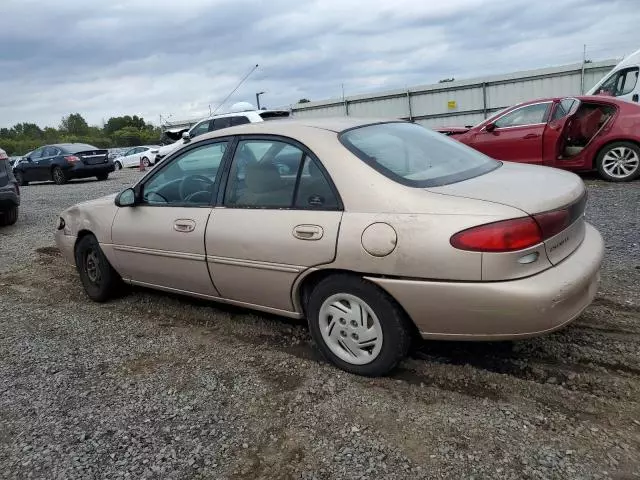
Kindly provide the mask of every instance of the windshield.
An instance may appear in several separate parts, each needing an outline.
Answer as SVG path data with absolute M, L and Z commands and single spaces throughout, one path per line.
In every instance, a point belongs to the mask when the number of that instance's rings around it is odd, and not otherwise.
M 341 142 L 353 153 L 368 164 L 388 177 L 403 184 L 416 187 L 429 187 L 450 184 L 481 175 L 499 167 L 500 163 L 456 141 L 418 125 L 404 122 L 392 122 L 365 126 L 345 131 L 340 136 Z

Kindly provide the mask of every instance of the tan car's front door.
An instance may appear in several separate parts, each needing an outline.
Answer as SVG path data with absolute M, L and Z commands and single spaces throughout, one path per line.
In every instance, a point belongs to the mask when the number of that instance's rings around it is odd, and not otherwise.
M 210 217 L 217 186 L 218 170 L 227 146 L 227 141 L 199 144 L 185 151 L 155 172 L 141 187 L 139 200 L 135 206 L 119 208 L 112 226 L 112 240 L 118 266 L 124 278 L 138 284 L 169 289 L 180 292 L 212 296 L 219 296 L 211 280 L 205 257 L 205 233 Z
M 297 277 L 308 268 L 333 262 L 342 214 L 337 193 L 317 163 L 303 147 L 280 140 L 243 140 L 238 143 L 229 175 L 223 206 L 214 209 L 207 228 L 206 237 L 207 260 L 215 285 L 222 297 L 254 305 L 287 311 L 293 311 L 292 286 Z

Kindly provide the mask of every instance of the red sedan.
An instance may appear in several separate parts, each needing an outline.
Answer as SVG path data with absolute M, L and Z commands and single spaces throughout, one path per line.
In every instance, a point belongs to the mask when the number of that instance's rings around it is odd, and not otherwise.
M 594 96 L 541 99 L 519 104 L 503 110 L 473 128 L 445 127 L 435 129 L 496 159 L 501 160 L 543 165 L 576 171 L 587 171 L 596 169 L 605 180 L 616 182 L 629 181 L 640 177 L 640 106 L 608 97 Z

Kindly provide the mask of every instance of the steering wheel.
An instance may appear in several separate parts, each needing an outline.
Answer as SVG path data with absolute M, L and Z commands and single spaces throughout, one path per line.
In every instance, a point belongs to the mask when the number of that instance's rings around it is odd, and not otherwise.
M 203 175 L 189 175 L 182 179 L 179 185 L 179 193 L 181 200 L 186 201 L 194 194 L 202 191 L 206 191 L 208 187 L 213 186 L 214 182 L 209 178 Z

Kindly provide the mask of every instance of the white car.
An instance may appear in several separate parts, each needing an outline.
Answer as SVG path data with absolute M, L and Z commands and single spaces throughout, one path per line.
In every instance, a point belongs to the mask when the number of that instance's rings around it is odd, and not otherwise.
M 143 146 L 134 147 L 128 150 L 121 156 L 115 159 L 114 162 L 116 169 L 120 169 L 128 167 L 139 167 L 141 160 L 145 167 L 148 167 L 154 163 L 155 152 L 157 152 L 160 147 L 155 145 Z
M 250 123 L 262 122 L 269 120 L 287 118 L 290 116 L 290 112 L 286 110 L 242 110 L 229 113 L 220 114 L 205 118 L 197 123 L 187 132 L 183 133 L 183 138 L 171 144 L 160 147 L 156 153 L 154 162 L 157 163 L 165 157 L 176 150 L 191 139 L 203 134 L 224 128 Z M 236 105 L 240 108 L 245 103 L 242 102 L 231 107 L 232 110 L 236 110 Z

